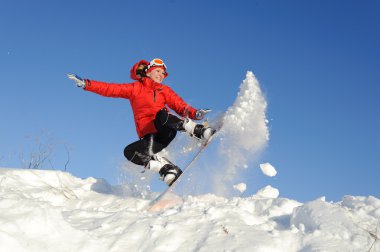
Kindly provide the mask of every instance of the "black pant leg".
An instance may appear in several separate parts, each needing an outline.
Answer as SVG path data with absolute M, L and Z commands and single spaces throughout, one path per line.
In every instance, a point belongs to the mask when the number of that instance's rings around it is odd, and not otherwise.
M 183 120 L 173 115 L 168 113 L 164 108 L 157 113 L 154 123 L 157 130 L 156 134 L 149 134 L 145 136 L 141 139 L 127 146 L 124 150 L 124 154 L 127 159 L 132 162 L 138 165 L 146 165 L 151 159 L 151 155 L 159 152 L 168 146 L 172 142 L 176 135 L 178 131 L 183 131 Z
M 166 128 L 168 128 L 172 129 L 176 131 L 182 131 L 184 130 L 183 125 L 183 120 L 172 114 L 168 113 L 169 112 L 165 109 L 161 109 L 156 115 L 156 117 L 154 123 L 157 130 L 160 131 Z
M 125 147 L 124 152 L 124 156 L 130 161 L 138 165 L 143 165 L 145 166 L 149 161 L 151 157 L 150 153 L 149 152 L 149 141 L 146 137 L 132 143 Z
M 176 131 L 171 129 L 166 129 L 158 132 L 154 134 L 150 134 L 139 140 L 128 145 L 124 150 L 124 156 L 130 161 L 136 164 L 145 166 L 151 159 L 152 155 L 157 153 L 166 148 L 175 137 L 176 135 Z

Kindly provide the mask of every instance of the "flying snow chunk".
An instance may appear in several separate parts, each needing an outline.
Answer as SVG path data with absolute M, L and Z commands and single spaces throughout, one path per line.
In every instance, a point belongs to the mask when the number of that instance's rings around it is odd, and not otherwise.
M 246 191 L 247 186 L 246 185 L 245 183 L 241 183 L 234 185 L 233 188 L 238 191 L 242 193 L 245 191 Z
M 276 176 L 277 172 L 275 168 L 269 163 L 263 163 L 265 164 L 260 164 L 260 167 L 264 175 L 265 174 L 267 176 L 272 177 Z
M 259 190 L 256 194 L 256 196 L 262 197 L 265 198 L 277 198 L 279 195 L 279 190 L 268 185 L 268 186 L 265 187 Z

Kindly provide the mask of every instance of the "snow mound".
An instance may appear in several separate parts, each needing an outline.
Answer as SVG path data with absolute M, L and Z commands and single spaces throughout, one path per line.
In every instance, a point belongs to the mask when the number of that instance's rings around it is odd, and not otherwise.
M 183 203 L 162 212 L 154 213 L 146 211 L 149 200 L 131 196 L 131 191 L 128 187 L 112 186 L 105 181 L 93 178 L 81 179 L 61 171 L 20 170 L 0 168 L 0 251 L 34 252 L 49 251 L 100 251 L 238 251 L 278 252 L 315 251 L 369 251 L 372 245 L 371 252 L 380 251 L 380 243 L 375 241 L 375 236 L 379 237 L 379 230 L 376 230 L 380 217 L 380 200 L 374 197 L 363 197 L 345 196 L 341 202 L 329 203 L 319 199 L 304 204 L 290 199 L 271 197 L 263 197 L 262 193 L 244 198 L 239 197 L 225 198 L 211 194 L 183 197 Z M 267 186 L 265 191 L 273 193 L 275 189 Z

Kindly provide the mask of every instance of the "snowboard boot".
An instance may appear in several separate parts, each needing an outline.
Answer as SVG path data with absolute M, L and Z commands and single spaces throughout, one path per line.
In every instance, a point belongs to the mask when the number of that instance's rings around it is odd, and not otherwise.
M 150 161 L 146 164 L 145 168 L 151 170 L 155 172 L 159 172 L 164 165 L 168 164 L 172 164 L 169 160 L 156 154 L 152 156 Z
M 172 164 L 166 164 L 160 169 L 159 173 L 162 180 L 169 186 L 171 186 L 178 178 L 182 173 L 182 171 L 179 167 Z
M 216 130 L 210 127 L 206 126 L 202 124 L 197 124 L 188 118 L 187 117 L 184 121 L 183 126 L 186 132 L 188 132 L 190 135 L 202 140 L 208 141 L 211 137 L 216 131 Z

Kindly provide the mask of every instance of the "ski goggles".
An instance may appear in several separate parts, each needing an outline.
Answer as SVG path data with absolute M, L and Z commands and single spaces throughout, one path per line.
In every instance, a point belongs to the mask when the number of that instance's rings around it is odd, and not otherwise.
M 147 70 L 151 68 L 151 67 L 158 66 L 163 66 L 165 69 L 166 71 L 167 68 L 164 62 L 162 62 L 164 61 L 158 58 L 156 58 L 152 60 L 149 64 L 147 68 Z

